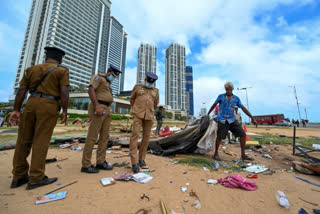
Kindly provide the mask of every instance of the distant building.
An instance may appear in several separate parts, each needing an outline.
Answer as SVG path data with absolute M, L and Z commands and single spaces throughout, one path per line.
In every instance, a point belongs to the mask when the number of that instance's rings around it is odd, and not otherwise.
M 150 44 L 142 43 L 141 43 L 139 48 L 138 51 L 137 74 L 137 78 L 136 82 L 138 83 L 142 83 L 143 84 L 145 80 L 145 73 L 148 72 L 156 73 L 156 50 L 157 52 L 156 46 Z
M 109 38 L 107 50 L 107 66 L 108 68 L 111 64 L 116 67 L 120 70 L 122 71 L 119 78 L 115 79 L 111 84 L 112 92 L 114 95 L 118 95 L 123 88 L 125 72 L 126 49 L 127 37 L 127 33 L 123 31 L 123 26 L 115 17 L 111 16 L 110 21 Z
M 206 105 L 207 104 L 203 103 L 201 108 L 200 111 L 199 115 L 200 117 L 203 116 L 207 114 L 207 110 Z
M 44 50 L 44 46 L 54 46 L 63 49 L 66 53 L 62 64 L 70 69 L 70 82 L 71 86 L 84 85 L 88 85 L 92 74 L 104 73 L 106 70 L 108 40 L 109 36 L 110 13 L 111 1 L 107 0 L 76 1 L 46 0 L 39 1 L 37 0 L 32 0 L 30 12 L 20 56 L 15 80 L 13 85 L 14 89 L 14 94 L 9 97 L 10 102 L 15 99 L 15 95 L 19 86 L 19 81 L 22 79 L 25 68 L 38 64 L 43 63 L 45 59 Z
M 89 97 L 88 93 L 70 93 L 69 106 L 71 106 L 73 110 L 85 111 L 87 112 L 88 111 L 88 107 L 91 101 Z M 122 99 L 115 97 L 111 105 L 112 112 L 115 113 L 124 114 L 129 112 L 131 107 L 130 104 L 129 100 L 125 99 Z
M 165 97 L 165 101 L 166 105 L 170 105 L 173 109 L 186 110 L 186 80 L 185 73 L 186 69 L 185 62 L 185 48 L 183 45 L 175 44 L 171 44 L 166 50 L 166 63 L 165 90 L 166 94 Z
M 194 107 L 193 90 L 193 70 L 192 66 L 186 66 L 186 74 L 185 72 L 186 80 L 186 107 L 188 114 L 193 116 L 194 114 Z

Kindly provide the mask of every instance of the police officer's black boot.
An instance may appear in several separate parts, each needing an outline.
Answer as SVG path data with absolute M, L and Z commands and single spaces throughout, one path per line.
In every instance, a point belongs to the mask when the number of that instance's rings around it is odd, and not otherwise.
M 98 173 L 99 171 L 99 169 L 98 169 L 92 165 L 88 167 L 83 167 L 81 168 L 81 172 L 90 173 Z
M 12 181 L 10 188 L 16 188 L 26 183 L 28 183 L 29 179 L 29 176 L 25 176 L 25 177 L 19 179 L 13 180 Z
M 103 163 L 96 164 L 96 168 L 98 169 L 107 170 L 112 170 L 113 168 L 113 164 L 107 163 L 109 162 L 104 161 Z
M 144 160 L 139 160 L 139 162 L 140 168 L 144 169 L 148 169 L 149 168 L 146 164 Z
M 44 178 L 39 181 L 30 183 L 29 182 L 26 188 L 26 190 L 29 190 L 43 186 L 48 185 L 57 181 L 58 178 L 57 177 L 49 178 L 46 176 Z
M 138 173 L 139 172 L 139 168 L 138 164 L 133 164 L 132 166 L 132 170 L 134 173 Z

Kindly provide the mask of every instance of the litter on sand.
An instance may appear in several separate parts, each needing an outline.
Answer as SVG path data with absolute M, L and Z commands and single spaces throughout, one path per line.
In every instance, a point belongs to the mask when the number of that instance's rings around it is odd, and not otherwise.
M 150 181 L 150 179 L 151 181 L 153 177 L 148 174 L 142 173 L 137 173 L 133 175 L 132 174 L 132 179 L 137 182 L 142 183 L 146 183 Z
M 67 191 L 63 191 L 61 192 L 48 194 L 38 198 L 36 201 L 36 204 L 40 204 L 49 202 L 63 199 L 67 196 L 66 195 Z
M 100 183 L 101 182 L 103 186 L 112 185 L 116 183 L 114 179 L 111 177 L 106 177 L 108 178 L 104 178 L 100 179 Z
M 179 189 L 183 192 L 186 192 L 187 191 L 187 187 L 182 187 Z
M 233 188 L 241 188 L 245 190 L 252 191 L 256 190 L 257 189 L 257 185 L 252 181 L 244 178 L 240 175 L 231 175 L 224 178 L 222 178 L 218 179 L 218 182 L 222 185 L 226 187 Z
M 287 198 L 283 192 L 278 190 L 276 193 L 276 198 L 279 204 L 287 209 L 291 206 L 290 205 L 289 202 Z
M 302 178 L 298 176 L 295 176 L 296 178 L 308 183 L 316 186 L 320 187 L 320 184 L 317 184 Z
M 269 169 L 264 167 L 264 166 L 257 165 L 253 165 L 248 167 L 244 170 L 250 173 L 254 173 L 257 174 L 268 170 Z
M 210 184 L 217 184 L 218 182 L 218 180 L 210 179 L 208 179 L 207 183 Z

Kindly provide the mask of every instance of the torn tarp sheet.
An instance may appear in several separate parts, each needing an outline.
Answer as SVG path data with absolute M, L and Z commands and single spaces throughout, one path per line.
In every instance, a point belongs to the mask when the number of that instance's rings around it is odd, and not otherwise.
M 206 115 L 200 119 L 195 121 L 187 127 L 187 129 L 167 137 L 150 140 L 149 148 L 153 153 L 157 155 L 161 155 L 166 156 L 164 155 L 181 154 L 192 153 L 199 149 L 197 145 L 202 138 L 206 133 L 210 125 L 210 118 Z

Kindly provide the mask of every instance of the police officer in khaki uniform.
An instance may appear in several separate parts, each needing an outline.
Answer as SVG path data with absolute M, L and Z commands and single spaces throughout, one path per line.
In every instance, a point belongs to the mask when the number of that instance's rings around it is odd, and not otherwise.
M 53 47 L 45 47 L 46 53 L 46 63 L 33 66 L 26 69 L 16 96 L 14 106 L 14 110 L 11 114 L 9 120 L 14 123 L 20 121 L 18 135 L 13 161 L 13 179 L 11 184 L 11 188 L 15 188 L 29 182 L 26 188 L 28 190 L 53 183 L 58 178 L 48 178 L 45 174 L 45 162 L 53 130 L 57 122 L 58 114 L 58 101 L 60 98 L 63 111 L 61 117 L 62 122 L 67 121 L 67 108 L 69 96 L 68 85 L 69 87 L 69 72 L 67 68 L 60 66 L 62 62 L 62 57 L 66 54 L 63 50 Z M 21 116 L 20 109 L 28 89 L 30 94 L 25 106 L 24 111 Z M 27 158 L 32 150 L 31 164 L 29 168 Z
M 98 173 L 99 169 L 106 170 L 112 170 L 113 165 L 105 161 L 107 145 L 109 137 L 109 131 L 111 120 L 112 113 L 111 106 L 113 100 L 111 88 L 111 83 L 114 79 L 118 77 L 121 72 L 115 66 L 111 65 L 105 74 L 100 74 L 94 75 L 91 79 L 89 87 L 89 94 L 91 101 L 88 111 L 88 115 L 90 119 L 90 124 L 86 141 L 85 146 L 83 151 L 82 164 L 81 172 L 92 173 Z M 92 150 L 97 140 L 99 134 L 97 155 L 96 156 L 96 168 L 91 164 Z
M 131 113 L 134 117 L 133 128 L 131 137 L 130 142 L 130 153 L 133 173 L 139 172 L 139 168 L 138 163 L 142 169 L 147 169 L 148 167 L 145 162 L 145 158 L 147 150 L 149 143 L 150 132 L 152 127 L 154 116 L 154 110 L 157 106 L 159 102 L 159 90 L 154 87 L 154 83 L 158 78 L 156 74 L 150 72 L 146 72 L 145 84 L 136 84 L 133 89 L 131 96 L 130 102 L 131 106 Z M 139 160 L 137 157 L 137 143 L 139 136 L 141 125 L 143 129 L 143 137 L 140 145 L 139 152 Z

